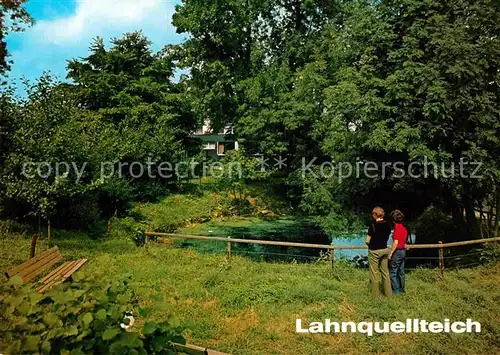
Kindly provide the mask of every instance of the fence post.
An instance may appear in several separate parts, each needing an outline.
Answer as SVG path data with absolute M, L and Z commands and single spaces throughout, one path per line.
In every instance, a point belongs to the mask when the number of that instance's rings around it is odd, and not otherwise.
M 227 256 L 229 263 L 231 260 L 231 240 L 230 242 L 231 237 L 227 237 L 228 241 L 227 242 Z
M 50 247 L 51 239 L 51 228 L 50 217 L 48 220 L 47 232 L 48 236 L 48 243 Z
M 439 249 L 439 264 L 441 275 L 442 276 L 444 276 L 444 267 L 445 269 L 444 260 L 444 250 L 442 244 L 444 243 L 441 241 L 437 242 L 441 245 Z
M 37 234 L 34 234 L 31 239 L 31 245 L 29 257 L 30 259 L 34 257 L 35 254 L 36 244 L 38 236 Z
M 332 243 L 331 246 L 329 255 L 330 259 L 330 263 L 332 268 L 334 267 L 334 243 Z

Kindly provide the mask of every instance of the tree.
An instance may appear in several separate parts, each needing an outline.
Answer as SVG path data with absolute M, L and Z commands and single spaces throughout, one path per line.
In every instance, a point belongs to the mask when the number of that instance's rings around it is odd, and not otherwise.
M 23 6 L 23 4 L 28 0 L 2 0 L 0 4 L 0 75 L 4 75 L 10 68 L 10 64 L 8 60 L 8 55 L 7 45 L 5 40 L 8 34 L 12 32 L 18 32 L 23 31 L 23 25 L 31 25 L 35 22 Z
M 174 161 L 181 158 L 189 147 L 189 134 L 195 129 L 195 122 L 189 103 L 186 99 L 182 83 L 175 84 L 171 80 L 173 73 L 172 58 L 164 51 L 153 53 L 150 49 L 150 41 L 140 32 L 133 32 L 112 40 L 112 47 L 107 50 L 102 39 L 96 38 L 90 49 L 92 53 L 88 57 L 69 61 L 68 66 L 68 77 L 74 81 L 78 99 L 84 108 L 98 113 L 104 121 L 114 126 L 123 139 L 114 156 L 115 161 L 145 161 L 148 157 L 155 161 Z
M 441 175 L 424 180 L 389 180 L 386 184 L 405 189 L 413 188 L 426 189 L 433 200 L 452 213 L 456 224 L 464 227 L 465 234 L 477 235 L 478 229 L 474 210 L 477 202 L 484 199 L 493 184 L 499 184 L 499 151 L 499 72 L 500 28 L 497 20 L 500 8 L 495 1 L 421 1 L 392 0 L 382 1 L 377 5 L 364 7 L 354 3 L 345 26 L 340 29 L 332 29 L 329 34 L 335 39 L 329 44 L 330 51 L 323 51 L 330 60 L 342 60 L 331 85 L 325 91 L 325 112 L 319 128 L 325 151 L 339 158 L 350 159 L 356 156 L 377 161 L 417 160 L 423 162 L 425 157 L 434 162 L 448 166 L 459 165 L 461 159 L 483 163 L 482 179 L 474 179 L 469 176 L 446 177 Z
M 103 127 L 96 124 L 87 114 L 77 107 L 71 92 L 56 82 L 50 75 L 46 74 L 32 84 L 27 83 L 28 98 L 17 104 L 11 116 L 11 129 L 9 136 L 11 148 L 4 158 L 0 179 L 0 184 L 4 186 L 6 197 L 17 203 L 28 214 L 48 219 L 57 212 L 60 203 L 92 190 L 96 186 L 95 175 L 83 169 L 92 155 L 95 148 L 100 149 L 89 142 L 89 137 L 95 136 Z M 70 167 L 59 165 L 59 174 L 55 170 L 59 163 L 68 163 Z M 77 167 L 81 174 L 72 167 Z
M 305 75 L 314 74 L 307 65 L 312 61 L 317 43 L 324 26 L 329 21 L 337 21 L 340 8 L 339 2 L 318 0 L 300 1 L 270 0 L 222 1 L 218 2 L 185 0 L 177 7 L 172 21 L 179 33 L 189 33 L 189 38 L 176 49 L 180 65 L 190 69 L 189 85 L 199 118 L 209 118 L 216 130 L 228 122 L 236 125 L 238 139 L 243 143 L 259 142 L 258 150 L 265 153 L 303 152 L 315 146 L 309 143 L 308 126 L 319 117 L 322 108 L 320 100 L 311 101 L 311 94 L 315 100 L 321 92 L 321 77 L 317 75 L 304 85 L 302 81 Z

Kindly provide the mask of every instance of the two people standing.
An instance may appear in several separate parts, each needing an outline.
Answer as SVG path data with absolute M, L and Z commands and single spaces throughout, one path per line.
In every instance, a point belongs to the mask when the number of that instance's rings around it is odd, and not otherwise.
M 369 249 L 368 254 L 368 260 L 372 291 L 375 296 L 380 296 L 380 280 L 382 284 L 382 293 L 389 298 L 393 294 L 399 294 L 404 292 L 404 285 L 405 281 L 404 270 L 404 265 L 406 250 L 406 245 L 407 231 L 403 224 L 404 216 L 401 211 L 395 210 L 391 214 L 394 223 L 393 244 L 389 250 L 387 244 L 392 228 L 390 224 L 384 219 L 385 213 L 381 207 L 375 207 L 372 211 L 372 217 L 373 221 L 369 226 L 366 238 L 366 243 Z

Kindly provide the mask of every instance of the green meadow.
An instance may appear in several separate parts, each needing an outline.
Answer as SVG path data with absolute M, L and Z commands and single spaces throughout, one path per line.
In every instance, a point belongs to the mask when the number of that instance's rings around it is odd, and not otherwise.
M 354 354 L 366 353 L 415 354 L 444 353 L 477 354 L 488 348 L 490 353 L 499 352 L 500 314 L 498 306 L 499 299 L 500 263 L 491 263 L 473 268 L 447 271 L 442 279 L 437 269 L 418 269 L 407 273 L 407 291 L 405 296 L 374 300 L 369 293 L 368 271 L 342 260 L 337 260 L 333 269 L 326 260 L 319 259 L 307 263 L 291 260 L 261 261 L 235 253 L 229 262 L 226 257 L 223 241 L 219 249 L 207 247 L 214 242 L 197 241 L 189 246 L 151 242 L 140 248 L 133 243 L 131 230 L 137 225 L 159 222 L 156 214 L 149 214 L 150 209 L 159 209 L 158 205 L 141 206 L 142 222 L 134 222 L 130 219 L 114 219 L 111 233 L 107 236 L 91 240 L 85 233 L 57 230 L 52 232 L 52 244 L 58 246 L 66 259 L 87 258 L 88 262 L 81 270 L 84 275 L 98 275 L 103 280 L 119 280 L 131 276 L 130 286 L 137 295 L 140 307 L 151 309 L 145 318 L 136 313 L 138 329 L 146 321 L 160 322 L 175 314 L 183 325 L 189 326 L 186 336 L 186 342 L 233 354 Z M 369 337 L 363 334 L 296 334 L 295 321 L 300 318 L 305 325 L 312 321 L 398 321 L 415 318 L 433 321 L 474 319 L 482 324 L 481 334 L 382 334 Z M 301 223 L 284 218 L 273 221 L 249 218 L 225 218 L 201 222 L 190 222 L 177 231 L 183 233 L 223 235 L 244 228 L 245 232 L 264 238 L 272 234 L 274 226 L 295 231 Z M 1 271 L 26 260 L 30 243 L 29 233 L 18 226 L 17 231 L 3 232 L 0 241 Z M 38 253 L 48 247 L 46 236 L 37 242 Z

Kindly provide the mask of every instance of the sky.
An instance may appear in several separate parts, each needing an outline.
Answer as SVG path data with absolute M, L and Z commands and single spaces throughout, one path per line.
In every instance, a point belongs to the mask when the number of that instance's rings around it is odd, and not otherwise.
M 175 29 L 171 23 L 176 4 L 180 4 L 180 0 L 29 0 L 26 5 L 26 9 L 36 21 L 35 25 L 23 32 L 10 34 L 7 39 L 8 50 L 14 63 L 8 76 L 10 83 L 20 84 L 20 80 L 23 76 L 33 81 L 45 71 L 49 71 L 61 79 L 65 79 L 67 60 L 87 56 L 89 45 L 96 36 L 102 37 L 108 45 L 111 38 L 120 36 L 124 33 L 140 29 L 153 42 L 152 49 L 156 51 L 161 49 L 165 44 L 176 44 L 181 42 L 186 36 L 175 33 Z M 17 93 L 22 95 L 22 89 L 18 88 Z

